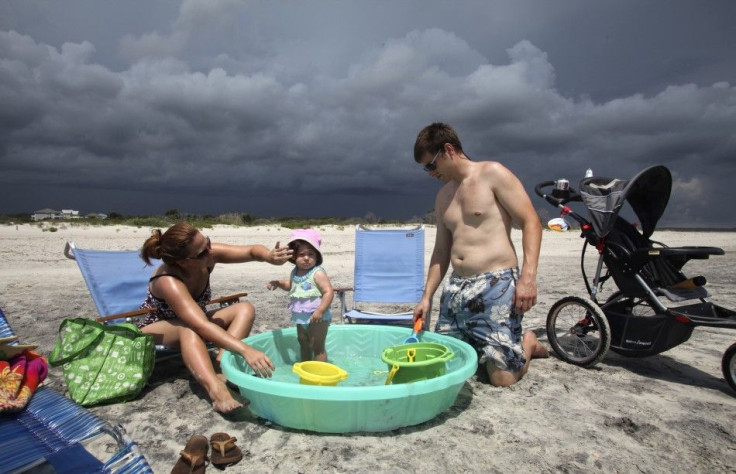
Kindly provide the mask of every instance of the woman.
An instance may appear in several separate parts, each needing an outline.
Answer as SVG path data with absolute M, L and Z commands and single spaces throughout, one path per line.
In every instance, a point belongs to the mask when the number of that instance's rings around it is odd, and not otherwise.
M 155 269 L 149 283 L 147 297 L 141 308 L 156 308 L 138 325 L 144 333 L 154 335 L 156 343 L 171 348 L 179 348 L 185 365 L 207 392 L 216 411 L 229 413 L 243 406 L 235 399 L 225 385 L 226 380 L 222 374 L 216 372 L 206 346 L 206 340 L 220 347 L 216 358 L 217 366 L 225 349 L 241 355 L 258 375 L 270 378 L 274 366 L 271 360 L 263 353 L 243 343 L 242 339 L 249 335 L 254 321 L 255 309 L 248 301 L 207 312 L 206 305 L 211 296 L 210 275 L 216 263 L 238 263 L 261 260 L 278 266 L 291 259 L 292 251 L 287 247 L 280 247 L 279 243 L 270 251 L 262 245 L 232 245 L 213 243 L 193 226 L 183 222 L 176 224 L 163 233 L 158 229 L 145 241 L 140 256 L 149 266 L 152 259 L 160 259 L 164 262 Z

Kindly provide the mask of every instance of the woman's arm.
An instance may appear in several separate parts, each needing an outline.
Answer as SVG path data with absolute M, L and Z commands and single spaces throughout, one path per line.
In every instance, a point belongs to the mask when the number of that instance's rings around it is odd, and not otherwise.
M 253 261 L 257 261 L 270 263 L 274 265 L 281 265 L 287 262 L 292 257 L 293 251 L 287 246 L 282 247 L 278 241 L 275 247 L 271 250 L 260 244 L 246 245 L 235 245 L 220 243 L 212 243 L 212 249 L 216 263 L 243 263 Z
M 209 320 L 204 312 L 191 295 L 186 286 L 181 280 L 168 276 L 162 276 L 152 282 L 151 287 L 153 293 L 165 300 L 171 309 L 184 324 L 205 340 L 211 342 L 220 347 L 242 355 L 255 371 L 254 363 L 258 362 L 267 369 L 259 371 L 261 375 L 270 376 L 269 366 L 273 371 L 274 367 L 265 354 L 247 345 L 230 334 L 223 328 Z

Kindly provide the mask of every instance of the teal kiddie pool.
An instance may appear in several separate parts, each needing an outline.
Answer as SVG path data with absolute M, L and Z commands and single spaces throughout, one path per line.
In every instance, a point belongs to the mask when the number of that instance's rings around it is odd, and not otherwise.
M 228 380 L 238 386 L 242 395 L 250 401 L 249 408 L 253 414 L 285 427 L 330 433 L 387 431 L 428 421 L 449 408 L 454 402 L 465 381 L 477 371 L 477 354 L 471 346 L 457 339 L 429 332 L 421 332 L 420 342 L 437 343 L 445 346 L 454 354 L 446 363 L 444 374 L 425 380 L 385 385 L 390 370 L 380 356 L 386 348 L 399 345 L 412 333 L 410 329 L 386 326 L 346 324 L 330 326 L 326 343 L 329 362 L 347 371 L 347 378 L 334 386 L 300 385 L 300 378 L 292 369 L 293 364 L 299 362 L 300 352 L 295 328 L 282 329 L 255 335 L 244 340 L 247 344 L 266 353 L 277 367 L 271 379 L 257 377 L 240 356 L 226 351 L 221 360 L 222 369 Z

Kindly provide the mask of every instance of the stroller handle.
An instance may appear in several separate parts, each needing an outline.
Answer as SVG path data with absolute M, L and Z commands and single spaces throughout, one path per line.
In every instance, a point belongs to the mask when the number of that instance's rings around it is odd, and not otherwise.
M 540 197 L 545 198 L 545 194 L 542 191 L 542 189 L 551 186 L 555 185 L 555 181 L 545 181 L 535 185 L 534 189 L 536 194 Z
M 582 202 L 582 196 L 575 190 L 564 180 L 566 189 L 558 189 L 557 185 L 559 181 L 546 181 L 538 183 L 535 187 L 535 193 L 555 207 L 562 209 L 563 215 L 569 216 L 579 223 L 582 228 L 590 223 L 585 218 L 565 205 L 570 202 Z M 551 194 L 547 194 L 542 190 L 549 187 L 554 187 Z M 590 241 L 594 244 L 596 242 Z
M 540 197 L 544 199 L 552 205 L 556 207 L 561 207 L 572 201 L 582 201 L 581 197 L 577 191 L 569 186 L 563 191 L 557 189 L 553 189 L 552 194 L 546 194 L 543 190 L 546 188 L 555 186 L 558 181 L 551 180 L 538 183 L 534 188 L 536 194 Z

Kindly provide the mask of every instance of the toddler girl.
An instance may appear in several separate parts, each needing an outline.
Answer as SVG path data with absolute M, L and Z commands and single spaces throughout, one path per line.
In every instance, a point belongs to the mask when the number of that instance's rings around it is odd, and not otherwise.
M 297 229 L 292 232 L 291 240 L 288 245 L 294 252 L 290 260 L 295 266 L 287 280 L 272 280 L 266 285 L 269 290 L 279 288 L 288 291 L 292 322 L 296 324 L 298 339 L 300 344 L 302 361 L 314 360 L 326 362 L 325 342 L 328 329 L 332 317 L 330 309 L 334 293 L 329 277 L 321 266 L 323 260 L 320 252 L 321 238 L 317 229 Z

